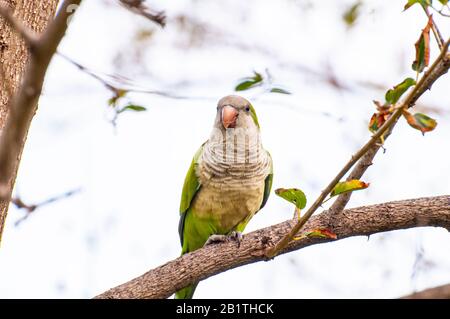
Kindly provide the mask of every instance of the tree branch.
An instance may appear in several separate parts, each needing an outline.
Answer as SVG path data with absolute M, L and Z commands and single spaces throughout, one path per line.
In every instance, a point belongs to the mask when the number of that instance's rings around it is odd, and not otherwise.
M 56 49 L 63 37 L 67 28 L 68 17 L 73 13 L 68 10 L 68 6 L 74 4 L 78 5 L 82 0 L 65 0 L 61 6 L 59 12 L 42 35 L 36 42 L 32 50 L 30 50 L 30 57 L 22 84 L 10 103 L 10 112 L 0 137 L 0 198 L 9 202 L 13 187 L 17 168 L 17 164 L 20 159 L 31 121 L 37 109 L 37 103 L 40 96 L 45 75 L 51 59 L 56 51 Z M 0 211 L 0 242 L 6 218 L 7 209 Z
M 437 63 L 430 68 L 427 76 L 422 78 L 424 80 L 421 84 L 417 86 L 417 90 L 413 90 L 405 101 L 405 104 L 408 103 L 407 108 L 411 107 L 415 104 L 419 97 L 425 93 L 438 78 L 447 72 L 450 66 L 450 55 L 445 53 L 448 49 L 449 41 L 447 41 L 442 48 L 441 54 L 437 60 Z M 348 176 L 347 180 L 360 179 L 368 168 L 372 165 L 372 161 L 382 145 L 375 143 L 358 162 Z M 335 212 L 342 211 L 350 200 L 352 192 L 342 194 L 338 197 L 330 208 L 330 211 Z M 394 124 L 389 131 L 385 133 L 384 140 L 386 140 L 390 135 L 395 124 Z
M 49 198 L 43 201 L 33 204 L 27 204 L 19 197 L 15 197 L 11 199 L 11 203 L 15 205 L 18 209 L 22 209 L 25 211 L 25 215 L 16 221 L 15 224 L 16 227 L 24 221 L 37 209 L 41 208 L 46 205 L 51 204 L 55 202 L 72 196 L 80 192 L 82 188 L 78 188 Z
M 372 136 L 367 143 L 360 148 L 351 158 L 327 186 L 307 211 L 285 236 L 277 243 L 267 251 L 267 256 L 272 257 L 282 250 L 283 250 L 305 224 L 307 221 L 322 204 L 327 196 L 337 184 L 358 161 L 362 164 L 354 170 L 355 175 L 363 174 L 370 165 L 373 158 L 376 154 L 380 147 L 379 145 L 381 137 L 390 133 L 405 109 L 412 107 L 417 100 L 426 90 L 430 89 L 433 83 L 441 76 L 447 72 L 450 67 L 450 55 L 447 50 L 450 44 L 450 38 L 442 47 L 441 52 L 434 62 L 417 83 L 402 102 L 397 105 L 395 110 L 388 119 Z M 350 195 L 345 195 L 333 206 L 333 211 L 338 211 L 343 209 L 350 199 Z
M 258 230 L 245 235 L 239 247 L 233 242 L 211 245 L 187 254 L 149 271 L 141 276 L 98 295 L 96 298 L 166 298 L 176 291 L 195 282 L 243 265 L 266 260 L 265 254 L 267 247 L 281 239 L 286 232 L 290 230 L 295 222 L 294 220 L 289 220 L 282 223 Z M 425 226 L 439 226 L 450 230 L 450 195 L 406 200 L 349 209 L 332 215 L 327 211 L 311 218 L 306 225 L 305 231 L 314 229 L 331 227 L 331 220 L 333 220 L 332 231 L 337 234 L 338 240 L 354 236 L 367 236 L 381 232 Z M 292 242 L 279 253 L 283 254 L 312 245 L 331 241 L 331 239 L 321 238 L 303 238 Z
M 160 96 L 173 99 L 204 99 L 203 97 L 197 96 L 188 96 L 178 95 L 174 93 L 160 90 L 146 89 L 139 86 L 135 84 L 132 80 L 128 79 L 121 75 L 117 74 L 103 74 L 97 71 L 92 70 L 85 66 L 75 61 L 71 58 L 60 52 L 56 52 L 59 56 L 76 67 L 81 71 L 90 76 L 98 81 L 114 94 L 116 94 L 121 91 L 125 91 L 130 92 L 147 94 Z
M 440 286 L 431 288 L 422 291 L 416 292 L 406 296 L 405 296 L 400 299 L 450 299 L 450 284 Z
M 119 0 L 120 4 L 129 10 L 150 20 L 162 27 L 165 27 L 166 23 L 166 16 L 164 11 L 156 11 L 152 10 L 144 5 L 144 0 Z

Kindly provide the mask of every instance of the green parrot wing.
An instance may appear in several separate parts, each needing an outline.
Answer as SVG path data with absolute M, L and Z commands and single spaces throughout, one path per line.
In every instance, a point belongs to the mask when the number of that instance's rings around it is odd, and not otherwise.
M 196 174 L 196 170 L 198 163 L 198 161 L 203 151 L 203 147 L 205 143 L 203 143 L 201 147 L 198 149 L 193 158 L 187 173 L 185 179 L 183 187 L 180 205 L 180 218 L 179 225 L 178 229 L 180 238 L 181 245 L 183 245 L 183 233 L 186 214 L 194 197 L 201 187 L 200 182 Z
M 271 191 L 273 179 L 273 163 L 272 158 L 269 152 L 267 151 L 266 151 L 270 159 L 270 172 L 266 178 L 265 181 L 265 185 L 263 199 L 260 209 L 262 209 L 265 205 L 269 197 Z

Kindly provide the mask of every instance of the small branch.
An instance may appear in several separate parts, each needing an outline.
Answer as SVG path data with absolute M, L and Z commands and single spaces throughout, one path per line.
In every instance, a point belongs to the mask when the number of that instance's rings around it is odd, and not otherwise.
M 75 66 L 81 71 L 87 74 L 95 79 L 101 83 L 109 90 L 114 92 L 114 93 L 120 90 L 120 89 L 113 85 L 107 82 L 107 81 L 85 66 L 75 61 L 64 54 L 60 52 L 57 52 L 57 55 Z
M 24 203 L 22 199 L 20 197 L 16 197 L 11 200 L 11 204 L 12 202 L 18 209 L 22 209 L 25 210 L 26 214 L 15 222 L 16 227 L 30 216 L 36 209 L 41 208 L 46 205 L 53 203 L 60 200 L 65 199 L 74 195 L 80 192 L 82 188 L 78 188 L 56 196 L 50 198 L 36 204 L 28 204 Z
M 431 288 L 418 292 L 413 293 L 409 295 L 400 298 L 403 299 L 450 299 L 450 284 L 440 286 Z
M 443 49 L 444 41 L 442 36 L 434 20 L 431 16 L 427 7 L 422 6 L 423 9 L 428 18 L 432 20 L 432 23 L 431 28 L 433 32 L 435 38 L 439 48 L 441 50 Z
M 38 39 L 37 35 L 30 29 L 24 25 L 21 21 L 17 20 L 13 15 L 12 11 L 8 8 L 4 6 L 0 5 L 0 16 L 2 16 L 7 22 L 23 39 L 27 45 L 27 46 L 31 48 L 35 47 L 36 43 Z
M 141 276 L 98 295 L 96 298 L 167 298 L 176 291 L 193 283 L 237 267 L 261 261 L 267 261 L 265 254 L 267 249 L 272 243 L 277 242 L 292 228 L 294 221 L 288 221 L 246 234 L 238 247 L 235 242 L 228 242 L 208 246 L 179 257 L 145 273 Z M 305 231 L 330 227 L 330 219 L 336 217 L 336 222 L 331 230 L 338 236 L 338 240 L 355 236 L 367 236 L 381 232 L 417 227 L 430 226 L 443 227 L 450 231 L 450 195 L 406 200 L 349 209 L 338 213 L 334 217 L 326 211 L 310 219 L 306 225 Z M 333 241 L 332 239 L 320 238 L 303 238 L 292 242 L 279 253 L 283 254 L 317 244 Z
M 29 205 L 24 203 L 21 198 L 17 197 L 16 197 L 12 199 L 11 198 L 11 203 L 15 205 L 17 209 L 24 209 L 27 213 L 28 214 L 33 212 L 37 207 L 37 205 Z
M 377 131 L 370 139 L 347 163 L 322 192 L 305 214 L 291 230 L 274 246 L 268 250 L 267 257 L 272 258 L 279 252 L 284 249 L 295 236 L 307 221 L 322 204 L 325 199 L 335 186 L 345 175 L 364 155 L 370 151 L 374 154 L 371 159 L 369 155 L 358 169 L 358 173 L 362 174 L 369 165 L 372 159 L 380 147 L 377 144 L 382 136 L 390 131 L 395 125 L 398 119 L 402 114 L 403 110 L 411 107 L 422 94 L 436 81 L 438 77 L 447 72 L 450 66 L 450 62 L 447 52 L 450 42 L 450 38 L 443 46 L 443 49 L 433 64 L 423 76 L 413 89 L 409 93 L 402 103 L 400 104 L 389 118 Z M 338 209 L 342 210 L 345 206 L 350 198 L 348 195 L 341 199 L 334 209 Z
M 372 165 L 372 162 L 375 156 L 378 152 L 382 145 L 378 143 L 374 143 L 370 148 L 363 156 L 358 162 L 353 169 L 349 174 L 346 180 L 349 181 L 355 179 L 360 179 L 368 168 Z M 348 192 L 338 196 L 334 203 L 331 206 L 329 210 L 333 213 L 342 211 L 346 206 L 351 198 L 352 192 Z M 385 134 L 384 139 L 385 141 L 390 134 L 390 131 L 389 134 Z
M 166 16 L 164 11 L 153 11 L 144 5 L 144 0 L 119 0 L 120 4 L 129 10 L 148 19 L 161 26 L 161 27 L 165 27 L 166 23 Z
M 450 17 L 450 14 L 447 14 L 443 12 L 444 6 L 443 6 L 441 10 L 439 10 L 433 6 L 432 5 L 428 5 L 439 14 L 445 17 Z M 447 9 L 448 7 L 450 11 L 450 9 L 447 4 Z
M 120 91 L 125 91 L 129 92 L 146 94 L 155 95 L 172 99 L 206 99 L 205 97 L 195 96 L 187 96 L 179 95 L 169 92 L 158 90 L 147 89 L 140 87 L 125 77 L 121 75 L 113 74 L 101 74 L 100 72 L 94 71 L 83 65 L 75 61 L 71 58 L 61 52 L 57 52 L 58 56 L 59 56 L 76 67 L 81 71 L 87 74 L 98 81 L 114 94 Z M 113 83 L 118 82 L 120 83 Z

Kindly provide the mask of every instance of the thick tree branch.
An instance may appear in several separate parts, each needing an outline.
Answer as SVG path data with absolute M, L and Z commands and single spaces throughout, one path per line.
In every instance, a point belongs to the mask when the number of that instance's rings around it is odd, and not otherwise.
M 150 271 L 128 282 L 100 294 L 97 298 L 166 298 L 176 291 L 188 285 L 220 273 L 243 265 L 266 260 L 265 254 L 267 247 L 279 241 L 293 226 L 295 220 L 288 221 L 246 234 L 239 247 L 235 242 L 230 242 L 208 246 L 180 257 Z M 320 228 L 329 228 L 338 235 L 338 240 L 353 236 L 370 235 L 380 232 L 416 227 L 429 226 L 443 227 L 450 231 L 450 195 L 434 197 L 405 200 L 349 209 L 332 215 L 326 211 L 312 218 L 306 223 L 305 231 Z M 331 239 L 317 238 L 303 238 L 292 242 L 280 252 L 282 254 L 316 244 L 332 241 Z
M 59 12 L 43 34 L 36 42 L 30 53 L 30 59 L 24 77 L 22 84 L 10 103 L 10 111 L 8 116 L 0 138 L 0 200 L 10 201 L 17 168 L 17 164 L 20 159 L 30 124 L 33 117 L 37 109 L 37 103 L 42 90 L 43 81 L 51 59 L 56 51 L 56 49 L 63 37 L 67 28 L 68 17 L 73 13 L 67 9 L 69 5 L 78 5 L 82 0 L 65 0 L 61 6 Z M 0 242 L 6 218 L 7 209 L 0 211 Z
M 22 23 L 22 22 L 15 18 L 11 10 L 8 8 L 4 6 L 0 5 L 0 16 L 4 18 L 13 29 L 18 33 L 19 33 L 29 48 L 30 47 L 34 47 L 36 43 L 37 39 L 37 35 L 31 30 Z
M 416 292 L 406 296 L 405 296 L 400 299 L 450 299 L 450 284 L 440 286 L 431 288 L 422 291 Z

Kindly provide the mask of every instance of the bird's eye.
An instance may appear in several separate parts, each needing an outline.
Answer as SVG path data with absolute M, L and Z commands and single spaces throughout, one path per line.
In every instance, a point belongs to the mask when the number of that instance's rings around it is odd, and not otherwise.
M 250 107 L 248 106 L 246 106 L 245 111 L 248 112 L 250 111 Z

